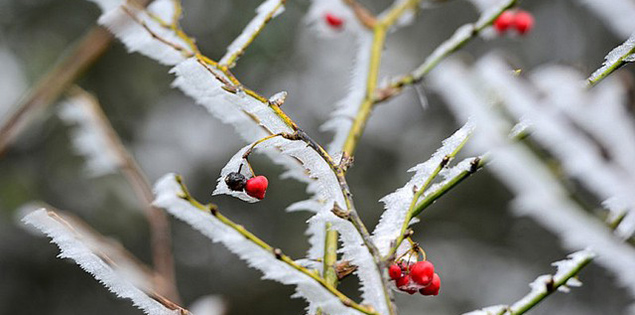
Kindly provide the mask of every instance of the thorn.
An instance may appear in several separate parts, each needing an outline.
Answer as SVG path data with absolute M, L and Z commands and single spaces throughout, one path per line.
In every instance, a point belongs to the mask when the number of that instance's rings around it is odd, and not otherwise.
M 276 259 L 279 259 L 279 261 L 282 257 L 282 253 L 281 249 L 277 248 L 276 247 L 273 251 L 274 255 L 275 255 Z
M 445 155 L 442 160 L 440 164 L 440 167 L 443 168 L 450 162 L 451 157 L 449 155 Z
M 336 203 L 335 203 L 331 212 L 338 217 L 343 219 L 348 220 L 350 216 L 350 211 L 347 211 L 343 209 Z
M 210 204 L 208 206 L 211 214 L 216 217 L 218 214 L 218 210 L 217 206 Z
M 275 105 L 276 106 L 281 107 L 285 101 L 287 96 L 287 92 L 286 91 L 282 91 L 280 92 L 275 94 L 268 99 L 268 103 L 271 105 Z
M 418 186 L 414 185 L 412 191 L 414 191 L 412 192 L 416 194 L 418 190 Z
M 480 157 L 477 157 L 473 160 L 472 160 L 469 171 L 471 173 L 475 173 L 478 169 L 481 159 Z
M 546 289 L 549 292 L 553 292 L 555 290 L 554 285 L 554 280 L 552 276 L 551 276 L 547 282 L 545 283 Z

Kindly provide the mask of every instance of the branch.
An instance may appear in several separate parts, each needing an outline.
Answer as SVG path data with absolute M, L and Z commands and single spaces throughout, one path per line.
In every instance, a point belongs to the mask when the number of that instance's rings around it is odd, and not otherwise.
M 589 87 L 593 87 L 598 83 L 618 69 L 627 63 L 635 61 L 635 32 L 627 41 L 612 50 L 605 58 L 604 64 L 587 79 L 587 83 Z
M 285 0 L 267 0 L 260 5 L 257 10 L 258 13 L 245 28 L 244 30 L 230 45 L 226 54 L 222 58 L 219 63 L 220 67 L 232 68 L 235 64 L 236 60 L 244 53 L 247 47 L 251 44 L 264 28 L 266 24 L 284 9 Z
M 377 22 L 377 18 L 364 6 L 355 0 L 343 0 L 344 3 L 350 7 L 360 23 L 368 29 L 372 30 L 375 26 Z
M 271 255 L 269 256 L 309 278 L 341 302 L 344 306 L 352 308 L 365 314 L 377 314 L 371 309 L 356 303 L 329 284 L 321 277 L 315 273 L 301 266 L 288 256 L 284 254 L 279 248 L 275 248 L 256 236 L 245 228 L 221 214 L 215 205 L 204 205 L 195 200 L 189 193 L 180 176 L 168 175 L 156 184 L 157 198 L 155 203 L 161 205 L 174 215 L 189 223 L 214 240 L 223 242 L 231 250 L 240 255 L 244 259 L 249 260 L 251 265 L 260 269 L 268 276 L 283 283 L 290 281 L 302 281 L 302 279 L 291 279 L 277 272 L 275 276 L 267 274 L 268 268 L 274 268 L 270 263 L 262 259 L 254 252 L 245 248 L 237 243 L 245 241 Z M 227 231 L 233 231 L 241 236 L 242 240 L 230 235 Z M 188 216 L 193 213 L 185 213 L 195 208 L 196 217 Z M 201 214 L 208 214 L 212 216 L 201 217 Z M 216 225 L 224 226 L 220 230 Z M 180 202 L 185 201 L 185 206 Z
M 169 223 L 164 212 L 152 205 L 154 197 L 151 186 L 144 173 L 134 158 L 127 150 L 103 111 L 97 99 L 92 95 L 78 87 L 74 87 L 71 91 L 71 97 L 86 105 L 89 113 L 94 119 L 97 126 L 107 138 L 108 149 L 116 156 L 119 162 L 117 166 L 130 184 L 143 206 L 145 216 L 149 223 L 151 236 L 151 244 L 154 266 L 163 279 L 158 279 L 160 283 L 157 283 L 158 291 L 174 300 L 179 300 L 175 280 L 173 256 L 171 249 L 171 243 Z
M 11 114 L 0 124 L 0 157 L 5 153 L 9 146 L 18 134 L 29 122 L 29 118 L 36 112 L 45 108 L 58 99 L 61 94 L 108 49 L 113 39 L 112 35 L 104 28 L 96 26 L 89 30 L 69 54 L 60 57 L 56 65 L 47 73 L 40 78 L 35 86 L 24 95 Z M 137 5 L 146 6 L 150 0 L 136 0 Z
M 518 0 L 507 0 L 499 6 L 482 14 L 478 21 L 474 23 L 465 25 L 457 29 L 455 33 L 447 40 L 438 46 L 426 60 L 418 67 L 410 73 L 391 83 L 387 86 L 378 89 L 374 92 L 373 103 L 379 103 L 385 101 L 400 93 L 405 86 L 413 85 L 419 82 L 444 59 L 465 45 L 480 34 L 485 29 L 490 26 L 493 22 L 501 13 L 517 4 Z
M 560 288 L 561 289 L 568 290 L 567 283 L 571 286 L 577 286 L 582 285 L 578 282 L 570 282 L 580 271 L 594 259 L 595 254 L 588 250 L 584 250 L 569 255 L 568 259 L 556 262 L 551 264 L 559 268 L 555 275 L 545 275 L 538 277 L 535 281 L 530 284 L 532 291 L 514 304 L 510 306 L 496 306 L 489 308 L 491 310 L 483 310 L 471 312 L 463 315 L 493 314 L 500 315 L 518 315 L 523 314 L 535 306 L 547 297 Z

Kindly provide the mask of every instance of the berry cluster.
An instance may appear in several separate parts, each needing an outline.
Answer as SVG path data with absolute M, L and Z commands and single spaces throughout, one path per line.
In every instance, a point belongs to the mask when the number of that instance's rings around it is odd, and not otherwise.
M 268 185 L 268 181 L 266 177 L 261 175 L 253 177 L 248 179 L 242 174 L 238 172 L 232 172 L 227 175 L 225 179 L 226 184 L 231 190 L 238 191 L 244 191 L 250 196 L 261 200 L 264 199 Z
M 419 261 L 412 264 L 404 262 L 399 262 L 391 265 L 388 270 L 388 273 L 391 279 L 395 281 L 396 288 L 412 295 L 418 291 L 420 294 L 428 296 L 431 295 L 438 295 L 440 288 L 440 278 L 438 274 L 434 272 L 434 265 L 428 261 Z
M 531 13 L 523 10 L 506 10 L 494 21 L 493 25 L 496 31 L 500 34 L 505 33 L 508 29 L 512 28 L 516 30 L 519 34 L 523 35 L 531 31 L 533 27 L 534 23 L 534 19 Z

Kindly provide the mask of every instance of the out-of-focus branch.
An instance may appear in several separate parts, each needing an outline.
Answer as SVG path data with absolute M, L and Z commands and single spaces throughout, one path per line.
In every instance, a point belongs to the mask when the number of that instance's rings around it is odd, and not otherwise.
M 74 97 L 83 98 L 90 107 L 91 113 L 93 113 L 99 128 L 103 131 L 107 138 L 110 151 L 114 153 L 119 161 L 119 167 L 122 173 L 131 185 L 135 193 L 143 205 L 143 209 L 150 226 L 151 240 L 154 268 L 160 276 L 155 279 L 157 291 L 175 301 L 179 301 L 179 295 L 175 283 L 174 265 L 171 247 L 171 241 L 169 223 L 165 213 L 152 205 L 154 195 L 151 186 L 144 173 L 134 158 L 125 147 L 103 111 L 97 99 L 92 95 L 75 86 L 71 91 Z
M 593 87 L 594 86 L 605 78 L 624 65 L 629 62 L 633 62 L 635 51 L 635 32 L 626 42 L 612 50 L 606 57 L 606 59 L 602 67 L 597 70 L 586 80 L 589 87 Z
M 36 112 L 45 108 L 58 99 L 63 92 L 108 49 L 114 37 L 104 28 L 96 26 L 89 30 L 74 48 L 67 54 L 61 56 L 56 66 L 38 80 L 37 84 L 23 96 L 20 102 L 16 105 L 14 111 L 0 124 L 0 157 L 4 154 L 21 129 L 29 123 L 29 118 Z M 135 4 L 145 7 L 151 0 L 136 0 Z
M 353 11 L 355 15 L 361 24 L 367 28 L 372 30 L 375 26 L 377 19 L 367 8 L 355 0 L 343 0 L 343 2 L 349 6 Z
M 39 79 L 38 83 L 28 92 L 16 106 L 14 111 L 3 121 L 0 127 L 0 157 L 4 154 L 13 140 L 21 130 L 29 122 L 29 118 L 36 112 L 45 108 L 53 102 L 87 69 L 106 51 L 114 37 L 106 30 L 100 27 L 94 27 L 85 35 L 70 53 L 62 57 L 56 66 L 45 75 Z

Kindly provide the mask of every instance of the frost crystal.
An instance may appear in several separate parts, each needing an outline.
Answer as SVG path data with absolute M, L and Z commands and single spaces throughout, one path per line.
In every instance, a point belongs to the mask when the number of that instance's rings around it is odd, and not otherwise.
M 93 100 L 83 94 L 79 94 L 68 99 L 62 104 L 59 115 L 67 124 L 75 126 L 71 133 L 71 139 L 75 150 L 86 158 L 86 168 L 89 174 L 93 176 L 100 176 L 116 172 L 119 166 L 123 164 L 115 150 L 114 145 L 107 134 L 108 130 L 104 127 L 99 115 L 101 115 Z
M 159 296 L 150 290 L 150 278 L 145 270 L 141 270 L 138 264 L 129 260 L 130 258 L 123 255 L 117 255 L 115 250 L 110 249 L 111 244 L 106 244 L 101 241 L 89 231 L 77 224 L 72 225 L 64 218 L 54 212 L 43 209 L 39 209 L 24 217 L 23 222 L 35 227 L 51 238 L 53 242 L 60 248 L 59 258 L 69 258 L 73 260 L 84 270 L 89 273 L 120 298 L 126 298 L 132 300 L 133 304 L 147 314 L 152 315 L 171 314 L 176 315 L 186 311 L 173 305 L 161 304 L 162 298 L 153 298 Z

